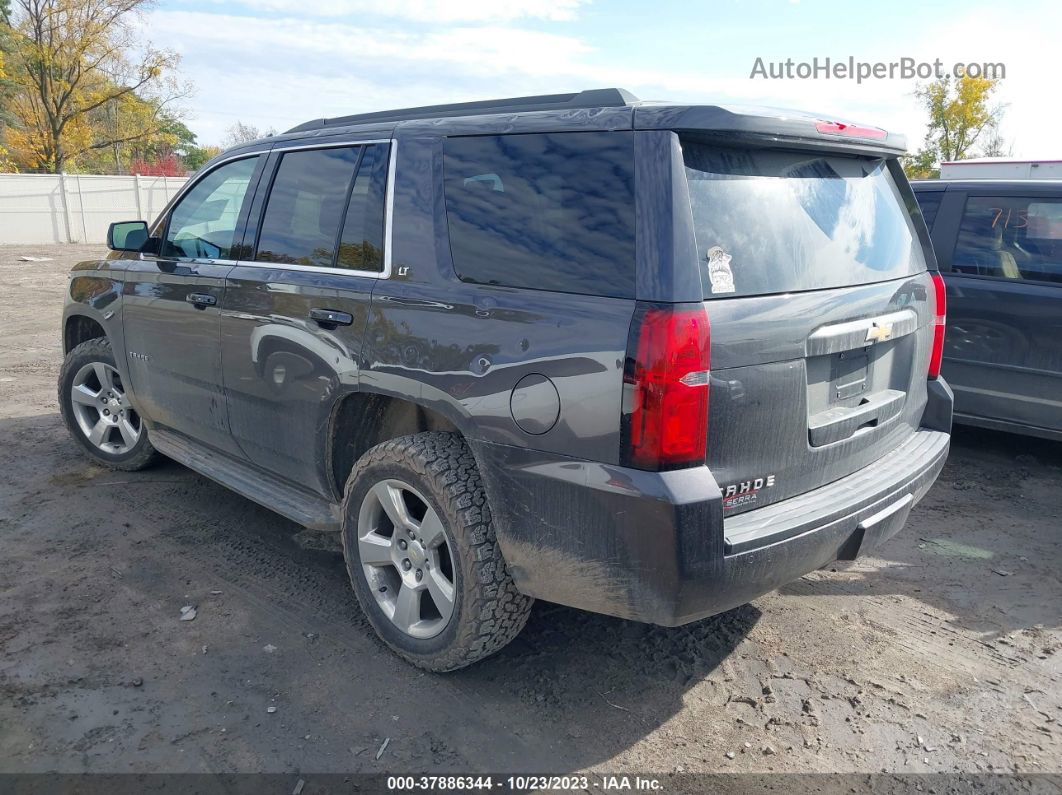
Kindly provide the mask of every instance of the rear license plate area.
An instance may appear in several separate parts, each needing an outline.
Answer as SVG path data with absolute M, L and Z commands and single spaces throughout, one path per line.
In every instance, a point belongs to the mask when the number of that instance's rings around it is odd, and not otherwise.
M 831 379 L 829 391 L 829 404 L 833 404 L 848 401 L 853 398 L 863 395 L 868 390 L 868 385 L 870 362 L 868 348 L 837 353 L 831 356 Z

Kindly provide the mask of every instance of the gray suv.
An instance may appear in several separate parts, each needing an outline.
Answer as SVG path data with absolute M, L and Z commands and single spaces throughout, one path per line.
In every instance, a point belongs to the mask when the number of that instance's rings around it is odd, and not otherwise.
M 943 466 L 949 443 L 953 396 L 939 374 L 945 299 L 922 218 L 897 161 L 904 139 L 881 130 L 798 113 L 639 102 L 625 91 L 607 89 L 323 119 L 224 153 L 202 169 L 153 223 L 115 223 L 108 234 L 113 255 L 74 267 L 65 309 L 59 398 L 69 431 L 98 462 L 138 470 L 160 452 L 307 527 L 340 532 L 351 582 L 370 622 L 389 647 L 419 666 L 440 672 L 465 666 L 503 647 L 523 627 L 534 597 L 638 621 L 675 626 L 725 611 L 836 559 L 852 559 L 896 533 Z

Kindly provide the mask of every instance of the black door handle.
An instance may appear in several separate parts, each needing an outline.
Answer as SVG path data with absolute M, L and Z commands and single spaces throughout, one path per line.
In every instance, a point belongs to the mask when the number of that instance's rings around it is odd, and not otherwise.
M 186 295 L 186 300 L 198 309 L 205 309 L 206 307 L 216 305 L 217 301 L 216 297 L 209 294 L 191 293 Z
M 312 308 L 309 313 L 309 317 L 323 327 L 328 328 L 334 328 L 339 325 L 348 326 L 352 324 L 353 318 L 351 314 L 344 312 L 330 309 L 320 308 Z

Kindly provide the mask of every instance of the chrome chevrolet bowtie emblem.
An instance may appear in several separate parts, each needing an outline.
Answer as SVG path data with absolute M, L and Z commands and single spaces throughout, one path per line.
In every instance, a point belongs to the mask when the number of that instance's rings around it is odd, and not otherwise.
M 874 323 L 867 331 L 865 342 L 868 343 L 885 341 L 891 338 L 893 331 L 893 325 L 890 323 Z

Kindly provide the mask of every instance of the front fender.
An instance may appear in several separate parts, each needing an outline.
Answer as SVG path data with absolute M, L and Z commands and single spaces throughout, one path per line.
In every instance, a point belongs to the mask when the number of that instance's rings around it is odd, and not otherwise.
M 91 334 L 85 324 L 94 324 L 102 329 L 104 336 L 111 341 L 117 367 L 127 387 L 132 383 L 128 373 L 121 311 L 124 282 L 121 276 L 120 260 L 83 261 L 74 266 L 70 273 L 64 301 L 61 330 L 64 355 Z M 130 389 L 130 396 L 135 398 Z

